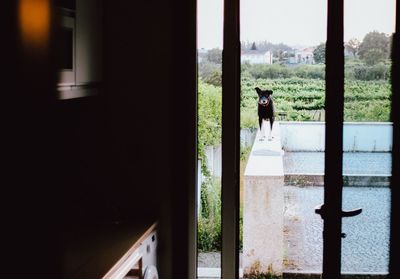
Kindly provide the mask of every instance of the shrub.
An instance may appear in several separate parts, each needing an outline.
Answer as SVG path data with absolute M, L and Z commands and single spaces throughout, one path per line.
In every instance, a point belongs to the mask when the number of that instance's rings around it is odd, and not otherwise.
M 221 251 L 222 244 L 221 229 L 221 224 L 220 220 L 217 220 L 200 218 L 198 222 L 198 240 L 197 247 L 199 251 L 206 252 L 217 251 Z
M 221 189 L 220 180 L 209 176 L 201 185 L 201 211 L 199 215 L 198 224 L 198 249 L 204 252 L 217 251 L 221 251 L 221 240 L 222 242 L 221 233 Z
M 360 65 L 353 68 L 353 75 L 355 79 L 360 80 L 370 81 L 375 80 L 388 80 L 390 77 L 390 65 L 387 64 L 381 63 L 371 66 Z
M 250 108 L 245 108 L 247 109 L 242 110 L 241 115 L 241 128 L 251 128 L 258 127 L 258 123 L 257 104 L 255 103 L 254 102 L 254 106 Z
M 270 65 L 264 64 L 253 64 L 255 65 L 247 64 L 242 64 L 242 75 L 247 77 L 251 76 L 255 79 L 274 79 L 291 78 L 295 77 L 299 78 L 316 79 L 325 79 L 325 65 L 300 65 L 296 67 L 290 68 L 284 65 L 274 64 Z
M 221 231 L 221 188 L 220 179 L 209 176 L 201 186 L 201 209 L 198 220 L 198 238 L 197 247 L 199 251 L 204 252 L 221 251 L 222 244 Z M 239 222 L 240 229 L 239 236 L 239 249 L 242 250 L 243 244 L 243 206 L 241 203 Z M 243 148 L 241 151 L 241 164 L 247 161 L 247 158 L 250 152 L 251 148 Z
M 287 78 L 288 78 L 292 75 L 287 67 L 275 64 L 270 65 L 264 64 L 254 64 L 256 65 L 252 65 L 248 66 L 248 70 L 251 75 L 256 79 L 261 78 L 266 79 Z
M 301 65 L 299 66 L 294 68 L 293 71 L 295 77 L 307 79 L 325 79 L 325 65 Z
M 205 146 L 211 146 L 219 144 L 221 140 L 222 97 L 221 87 L 218 87 L 204 83 L 205 82 L 200 81 L 198 85 L 198 108 L 199 106 L 198 115 L 198 150 L 199 158 L 202 159 L 204 158 L 204 150 Z
M 222 70 L 221 65 L 220 65 L 206 61 L 204 61 L 198 64 L 198 75 L 200 79 L 207 83 L 211 84 L 215 86 L 219 86 L 221 85 L 220 80 L 221 82 Z

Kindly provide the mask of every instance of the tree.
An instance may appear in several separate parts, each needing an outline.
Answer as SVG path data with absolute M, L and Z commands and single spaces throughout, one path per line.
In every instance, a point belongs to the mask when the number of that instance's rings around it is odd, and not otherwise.
M 210 50 L 207 52 L 207 60 L 213 63 L 217 64 L 221 64 L 222 62 L 222 50 L 219 49 L 219 48 L 215 48 Z
M 390 54 L 390 37 L 384 33 L 381 33 L 377 31 L 373 31 L 366 34 L 359 48 L 359 55 L 362 60 L 364 60 L 367 65 L 374 65 L 388 58 Z
M 360 41 L 356 38 L 351 38 L 345 45 L 349 51 L 353 54 L 353 55 L 355 58 L 359 50 L 360 45 Z
M 317 46 L 315 50 L 313 52 L 314 59 L 316 63 L 325 63 L 325 56 L 326 48 L 325 43 L 321 43 L 321 44 Z

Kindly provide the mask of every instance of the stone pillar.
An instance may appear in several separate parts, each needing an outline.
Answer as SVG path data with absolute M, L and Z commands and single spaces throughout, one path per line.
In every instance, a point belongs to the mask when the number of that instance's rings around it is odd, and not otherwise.
M 244 176 L 244 201 L 243 224 L 243 266 L 245 274 L 254 273 L 263 273 L 282 274 L 283 268 L 283 228 L 284 206 L 284 197 L 283 188 L 284 184 L 283 161 L 283 151 L 281 145 L 279 129 L 279 123 L 275 121 L 273 133 L 274 137 L 272 141 L 265 140 L 260 142 L 260 133 L 258 132 L 249 157 Z

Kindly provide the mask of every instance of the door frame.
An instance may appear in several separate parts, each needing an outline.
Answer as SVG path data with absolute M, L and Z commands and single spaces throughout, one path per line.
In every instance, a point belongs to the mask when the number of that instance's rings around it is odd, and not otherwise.
M 392 73 L 391 77 L 392 89 L 391 119 L 393 123 L 393 134 L 392 157 L 392 169 L 391 192 L 391 217 L 389 267 L 389 278 L 400 278 L 400 265 L 397 263 L 400 256 L 400 243 L 399 239 L 400 231 L 400 186 L 399 188 L 400 180 L 400 77 L 400 20 L 398 20 L 400 15 L 400 1 L 396 0 L 396 9 L 395 16 L 396 20 L 395 27 L 395 32 L 393 36 L 392 53 Z
M 222 231 L 221 272 L 222 278 L 239 278 L 239 236 L 240 188 L 240 85 L 240 25 L 240 0 L 224 0 L 224 19 L 223 40 L 222 85 L 222 166 L 221 193 L 222 207 L 221 211 L 222 217 Z

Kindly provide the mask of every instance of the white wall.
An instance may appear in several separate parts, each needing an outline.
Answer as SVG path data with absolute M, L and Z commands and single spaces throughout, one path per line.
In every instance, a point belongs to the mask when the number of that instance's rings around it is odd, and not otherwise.
M 206 164 L 208 169 L 212 175 L 219 177 L 221 177 L 222 169 L 222 149 L 221 145 L 217 145 L 219 146 L 207 146 L 205 149 Z
M 350 122 L 344 122 L 344 136 L 343 149 L 347 152 L 390 152 L 392 149 L 392 123 L 386 122 L 366 122 L 362 123 Z M 294 152 L 298 151 L 315 152 L 323 152 L 325 149 L 325 122 L 280 122 L 280 131 L 281 143 L 284 150 Z M 221 177 L 222 164 L 221 155 L 221 145 L 212 147 L 206 147 L 205 152 L 208 168 L 213 176 Z M 256 135 L 257 129 L 241 129 L 241 144 L 246 147 L 252 146 Z
M 344 124 L 343 147 L 344 151 L 351 152 L 390 152 L 392 149 L 392 123 L 386 122 L 346 122 Z M 281 136 L 283 148 L 287 151 L 325 151 L 325 122 L 280 122 Z

